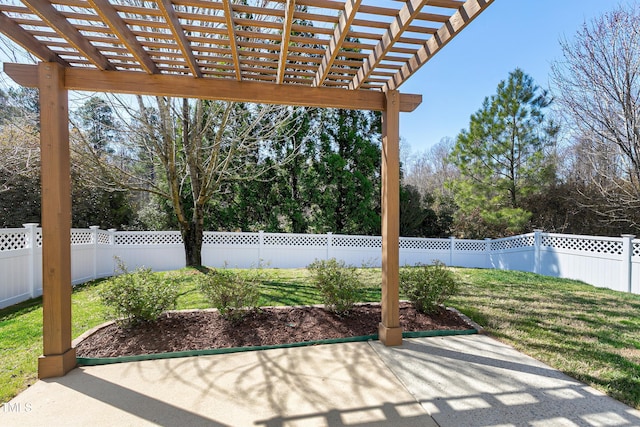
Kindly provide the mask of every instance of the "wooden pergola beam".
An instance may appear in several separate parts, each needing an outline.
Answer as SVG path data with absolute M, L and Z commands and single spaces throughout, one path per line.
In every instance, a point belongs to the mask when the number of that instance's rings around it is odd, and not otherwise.
M 66 61 L 59 57 L 57 54 L 41 43 L 33 36 L 5 15 L 4 13 L 0 12 L 0 32 L 2 33 L 31 53 L 43 61 L 48 62 L 56 62 L 63 66 L 68 67 L 69 65 Z
M 122 71 L 112 72 L 78 68 L 66 68 L 64 72 L 64 87 L 68 90 L 77 90 L 132 94 L 209 99 L 272 104 L 381 111 L 385 109 L 385 96 L 383 92 L 367 90 L 349 91 L 336 88 L 321 87 L 315 88 L 299 85 L 282 85 L 245 81 L 239 82 L 234 80 L 209 78 L 195 79 L 189 76 L 169 75 L 165 74 L 151 75 L 140 72 L 130 72 Z M 37 67 L 32 65 L 5 63 L 4 70 L 13 80 L 26 87 L 37 87 Z M 419 106 L 422 100 L 422 95 L 408 94 L 400 94 L 399 99 L 400 112 L 411 112 Z
M 72 25 L 68 22 L 64 16 L 54 8 L 50 2 L 46 0 L 23 0 L 23 3 L 28 6 L 30 10 L 39 16 L 43 21 L 83 55 L 100 70 L 116 70 L 112 63 L 95 47 Z
M 362 0 L 346 0 L 344 7 L 340 15 L 338 25 L 334 28 L 334 32 L 328 46 L 317 72 L 312 85 L 313 87 L 321 86 L 329 73 L 334 62 L 349 32 L 350 28 L 360 6 Z
M 394 44 L 401 36 L 415 18 L 419 15 L 422 8 L 429 0 L 408 0 L 392 22 L 388 30 L 384 34 L 382 39 L 364 61 L 358 72 L 349 85 L 349 90 L 355 90 L 359 89 L 379 63 L 383 60 L 385 55 L 390 51 Z
M 237 81 L 241 81 L 242 79 L 239 56 L 238 53 L 238 48 L 236 40 L 235 27 L 233 16 L 233 7 L 230 0 L 222 0 L 223 8 L 226 21 L 227 31 L 229 39 L 229 43 Z
M 70 156 L 68 122 L 68 93 L 64 86 L 64 68 L 56 63 L 40 63 L 37 67 L 39 92 L 41 133 L 40 131 L 42 196 L 43 320 L 43 353 L 38 362 L 38 378 L 61 377 L 76 366 L 76 353 L 72 346 L 71 325 L 71 252 L 70 248 L 71 214 Z
M 459 33 L 495 0 L 467 0 L 451 17 L 448 22 L 436 31 L 418 51 L 385 85 L 384 91 L 395 90 L 428 61 Z
M 171 0 L 161 0 L 157 2 L 157 4 L 163 14 L 178 45 L 183 53 L 184 58 L 193 76 L 200 78 L 203 76 L 195 58 L 189 42 L 185 34 Z
M 282 36 L 280 48 L 279 60 L 277 77 L 276 81 L 278 84 L 282 84 L 284 80 L 290 41 L 293 18 L 295 11 L 296 0 L 287 0 L 285 10 L 285 14 L 283 23 Z
M 147 73 L 154 74 L 160 73 L 155 64 L 143 47 L 112 5 L 106 0 L 88 0 L 102 19 L 114 32 L 119 39 L 127 48 L 140 64 Z

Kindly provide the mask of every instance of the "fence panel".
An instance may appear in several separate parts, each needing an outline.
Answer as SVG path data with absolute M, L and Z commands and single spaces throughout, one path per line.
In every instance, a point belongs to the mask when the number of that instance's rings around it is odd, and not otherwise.
M 29 267 L 29 248 L 20 249 L 0 252 L 0 270 L 1 274 L 0 281 L 0 308 L 8 306 L 37 295 L 32 295 L 32 288 Z
M 535 235 L 532 233 L 524 235 L 498 239 L 490 241 L 490 257 L 489 268 L 508 270 L 523 271 L 533 272 L 535 267 Z
M 556 234 L 546 234 L 542 236 L 541 249 L 544 261 L 541 274 L 558 277 L 580 280 L 598 287 L 604 287 L 620 291 L 628 291 L 628 287 L 621 276 L 623 247 L 621 238 L 616 238 L 592 236 L 583 236 Z
M 325 259 L 334 258 L 341 260 L 350 265 L 358 266 L 377 267 L 381 267 L 381 258 L 382 238 L 377 236 L 339 235 L 330 235 L 326 256 L 318 257 L 318 259 Z M 402 252 L 401 250 L 400 262 L 402 265 Z
M 402 237 L 400 240 L 400 266 L 410 266 L 420 264 L 431 264 L 435 261 L 439 261 L 447 265 L 451 264 L 451 239 L 436 239 L 410 238 Z M 378 253 L 378 265 L 380 265 L 380 253 Z
M 8 306 L 27 299 L 34 296 L 34 292 L 32 270 L 30 265 L 32 250 L 29 245 L 30 241 L 27 228 L 17 229 L 0 229 L 0 308 Z
M 264 233 L 264 240 L 261 252 L 261 257 L 264 265 L 276 268 L 297 268 L 306 266 L 318 259 L 326 259 L 328 244 L 328 235 L 310 234 L 286 234 Z
M 115 268 L 114 255 L 116 255 L 114 248 L 115 236 L 114 230 L 111 231 L 97 230 L 96 255 L 95 259 L 96 265 L 96 278 L 101 278 L 113 275 L 116 270 Z
M 537 272 L 544 275 L 581 280 L 587 283 L 620 291 L 640 294 L 640 241 L 628 235 L 618 238 L 555 234 L 536 232 L 508 238 L 491 240 L 400 238 L 400 265 L 431 264 L 435 259 L 452 266 L 503 269 Z M 202 264 L 213 267 L 225 267 L 250 268 L 262 265 L 275 268 L 302 268 L 317 259 L 336 258 L 357 266 L 381 267 L 381 236 L 361 236 L 321 234 L 231 233 L 205 232 L 202 250 Z M 72 283 L 76 284 L 95 278 L 110 276 L 115 272 L 115 256 L 121 259 L 130 271 L 143 266 L 157 271 L 177 269 L 185 266 L 184 248 L 180 233 L 176 231 L 156 232 L 123 232 L 99 230 L 96 226 L 89 229 L 73 229 L 71 236 Z M 25 224 L 25 228 L 0 230 L 0 308 L 42 294 L 42 233 L 36 224 Z
M 640 294 L 640 240 L 634 240 L 632 246 L 632 257 L 631 274 L 632 278 L 631 283 L 631 292 L 635 294 Z
M 202 261 L 205 266 L 220 268 L 227 266 L 233 268 L 246 268 L 257 267 L 260 263 L 261 253 L 260 249 L 261 233 L 240 233 L 218 232 L 205 232 L 203 238 L 202 257 Z
M 72 229 L 71 234 L 71 243 L 72 247 L 71 256 L 71 270 L 72 284 L 79 284 L 95 278 L 95 271 L 94 266 L 96 254 L 94 239 L 94 234 L 92 230 L 80 229 Z
M 487 250 L 487 241 L 481 240 L 451 239 L 452 245 L 451 261 L 448 264 L 452 266 L 476 268 L 488 268 L 489 264 L 489 253 Z
M 114 256 L 117 256 L 125 265 L 129 271 L 133 271 L 138 268 L 143 267 L 150 268 L 156 271 L 163 271 L 183 268 L 186 264 L 185 260 L 184 249 L 180 233 L 176 231 L 148 232 L 139 231 L 133 232 L 116 232 L 114 242 Z

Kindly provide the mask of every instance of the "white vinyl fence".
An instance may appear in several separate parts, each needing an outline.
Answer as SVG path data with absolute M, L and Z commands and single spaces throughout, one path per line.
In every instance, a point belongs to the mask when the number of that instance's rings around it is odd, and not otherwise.
M 640 294 L 640 241 L 629 234 L 618 238 L 554 234 L 537 231 L 528 234 L 507 238 L 482 240 L 407 238 L 400 238 L 400 265 L 431 264 L 435 259 L 451 266 L 527 271 L 555 277 L 578 279 L 595 286 Z M 277 268 L 297 268 L 306 266 L 317 259 L 337 258 L 349 264 L 379 267 L 381 263 L 381 237 L 326 234 L 292 234 L 225 232 L 205 232 L 202 253 L 203 264 L 207 266 L 248 268 L 262 266 Z M 177 269 L 185 266 L 183 245 L 180 233 L 175 231 L 153 232 L 106 231 L 91 226 L 90 229 L 73 229 L 71 237 L 72 273 L 73 284 L 113 275 L 116 268 L 115 256 L 120 258 L 130 271 L 143 266 L 159 271 Z M 36 224 L 25 224 L 24 228 L 0 229 L 0 308 L 5 307 L 42 294 L 42 231 Z

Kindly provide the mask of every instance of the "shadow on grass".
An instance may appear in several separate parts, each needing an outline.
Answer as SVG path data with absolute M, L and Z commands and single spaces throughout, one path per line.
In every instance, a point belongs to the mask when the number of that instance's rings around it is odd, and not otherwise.
M 13 319 L 26 314 L 39 309 L 42 307 L 42 297 L 37 297 L 13 305 L 2 309 L 0 309 L 0 321 L 4 321 L 8 320 Z

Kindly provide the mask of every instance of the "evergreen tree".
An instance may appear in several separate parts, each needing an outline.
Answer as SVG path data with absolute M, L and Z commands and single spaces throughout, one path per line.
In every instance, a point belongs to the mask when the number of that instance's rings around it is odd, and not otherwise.
M 316 231 L 352 234 L 380 234 L 380 163 L 381 159 L 380 138 L 380 114 L 352 110 L 332 109 L 323 111 L 321 118 L 322 129 L 317 158 L 314 165 L 315 180 L 317 184 L 314 190 L 314 210 L 313 227 Z
M 88 100 L 75 112 L 79 120 L 80 128 L 86 133 L 86 137 L 95 150 L 99 152 L 112 152 L 114 148 L 109 145 L 114 143 L 118 135 L 116 121 L 114 117 L 112 109 L 108 103 L 100 97 L 93 96 Z
M 496 235 L 501 235 L 522 232 L 532 213 L 523 208 L 524 198 L 542 190 L 545 185 L 553 181 L 555 162 L 548 160 L 554 147 L 557 127 L 546 119 L 543 110 L 550 105 L 551 99 L 546 92 L 534 84 L 533 79 L 519 69 L 510 73 L 507 79 L 499 83 L 496 94 L 485 98 L 483 105 L 471 118 L 468 130 L 464 130 L 458 135 L 451 160 L 460 170 L 461 178 L 454 182 L 455 200 L 460 209 L 457 224 L 457 229 L 467 236 L 477 234 L 472 230 L 480 230 Z M 485 224 L 478 229 L 478 220 Z

